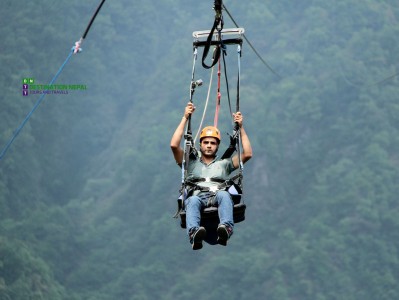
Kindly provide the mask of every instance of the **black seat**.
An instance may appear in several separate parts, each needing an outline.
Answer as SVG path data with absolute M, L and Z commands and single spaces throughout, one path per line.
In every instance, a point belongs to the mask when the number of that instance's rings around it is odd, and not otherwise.
M 215 206 L 211 206 L 203 209 L 201 213 L 201 226 L 216 226 L 220 223 L 218 215 L 218 208 Z M 233 215 L 234 223 L 238 223 L 244 221 L 245 219 L 245 214 L 246 206 L 243 202 L 239 202 L 234 204 L 233 211 Z M 179 212 L 180 220 L 180 224 L 182 228 L 186 228 L 186 212 L 183 210 Z

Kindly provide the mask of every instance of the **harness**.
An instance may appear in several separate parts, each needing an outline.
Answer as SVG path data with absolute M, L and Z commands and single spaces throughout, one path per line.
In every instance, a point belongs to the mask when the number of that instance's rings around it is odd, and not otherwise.
M 184 185 L 185 189 L 180 191 L 181 195 L 178 199 L 178 207 L 177 211 L 174 216 L 176 219 L 184 210 L 184 200 L 191 196 L 196 192 L 203 193 L 208 193 L 208 202 L 207 207 L 213 206 L 212 201 L 214 197 L 218 191 L 226 191 L 230 193 L 232 200 L 234 204 L 239 204 L 241 199 L 242 191 L 241 184 L 242 186 L 242 177 L 243 177 L 241 173 L 237 173 L 237 174 L 233 176 L 226 180 L 214 178 L 196 178 L 193 180 L 186 180 Z M 218 183 L 218 185 L 210 187 L 202 186 L 199 184 L 205 182 L 211 182 Z
M 230 179 L 226 180 L 214 178 L 210 178 L 208 177 L 206 178 L 200 178 L 193 180 L 186 180 L 186 187 L 188 187 L 190 191 L 211 192 L 215 193 L 220 190 L 225 190 L 233 184 L 231 180 Z M 216 186 L 208 187 L 199 185 L 199 183 L 204 183 L 202 182 L 210 183 L 208 182 L 218 183 L 218 185 Z
M 217 192 L 223 190 L 229 192 L 234 205 L 233 206 L 233 215 L 234 223 L 238 223 L 245 220 L 245 215 L 246 205 L 242 199 L 242 191 L 241 186 L 242 174 L 238 173 L 227 180 L 223 180 L 203 178 L 199 178 L 194 181 L 186 181 L 186 186 L 188 189 L 183 192 L 177 200 L 178 206 L 177 213 L 173 216 L 176 218 L 180 217 L 180 225 L 182 229 L 186 228 L 186 213 L 184 207 L 184 200 L 196 191 L 200 191 L 200 193 L 208 193 L 208 203 L 201 213 L 201 224 L 211 226 L 217 226 L 219 222 L 218 211 L 218 207 L 214 205 L 213 200 Z M 207 182 L 218 182 L 217 189 L 213 189 L 208 187 L 199 186 L 198 183 Z

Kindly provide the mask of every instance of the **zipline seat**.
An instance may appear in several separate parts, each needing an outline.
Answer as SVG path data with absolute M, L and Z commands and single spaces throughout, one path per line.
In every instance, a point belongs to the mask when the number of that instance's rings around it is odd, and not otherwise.
M 233 209 L 233 217 L 234 223 L 238 223 L 245 220 L 245 214 L 246 206 L 242 199 L 242 192 L 240 187 L 235 183 L 229 187 L 227 191 L 231 194 L 232 200 L 234 204 Z M 218 214 L 218 206 L 209 206 L 204 208 L 201 212 L 201 226 L 211 226 L 216 227 L 220 222 Z M 177 214 L 180 218 L 180 224 L 181 228 L 186 228 L 186 213 L 183 207 L 183 197 L 182 195 L 177 199 L 178 205 L 178 212 Z
M 239 100 L 240 66 L 241 48 L 243 41 L 244 28 L 234 28 L 224 29 L 218 26 L 218 18 L 216 17 L 212 30 L 198 31 L 193 32 L 194 41 L 193 42 L 193 64 L 190 88 L 190 102 L 192 102 L 194 90 L 193 86 L 195 67 L 197 56 L 197 47 L 204 47 L 204 51 L 202 59 L 202 66 L 207 69 L 212 68 L 219 59 L 222 51 L 224 63 L 225 49 L 224 45 L 237 45 L 238 62 L 237 98 L 236 111 L 239 111 Z M 240 159 L 240 154 L 239 135 L 234 135 L 235 143 L 230 145 L 223 155 L 223 159 L 231 156 L 234 152 L 234 144 L 239 146 L 236 149 L 239 160 L 239 173 L 227 180 L 224 188 L 218 187 L 219 190 L 225 190 L 229 192 L 232 198 L 233 204 L 233 219 L 235 224 L 245 220 L 245 214 L 246 206 L 242 199 L 242 163 Z M 182 167 L 182 186 L 178 200 L 178 209 L 173 218 L 180 218 L 180 224 L 181 228 L 186 228 L 186 213 L 184 207 L 184 201 L 191 193 L 190 185 L 186 180 L 187 164 L 192 147 L 191 128 L 191 116 L 189 116 L 185 136 L 185 143 Z M 217 206 L 207 206 L 201 212 L 201 226 L 217 228 L 218 224 L 220 223 Z M 213 63 L 210 65 L 205 64 L 205 59 L 210 49 L 210 46 L 216 46 L 213 58 Z M 226 68 L 225 68 L 227 90 L 228 88 Z M 217 235 L 211 243 L 216 244 Z M 230 106 L 230 98 L 228 92 L 228 101 Z M 211 237 L 207 238 L 210 244 Z M 229 38 L 224 39 L 227 35 Z M 217 230 L 214 230 L 215 235 Z

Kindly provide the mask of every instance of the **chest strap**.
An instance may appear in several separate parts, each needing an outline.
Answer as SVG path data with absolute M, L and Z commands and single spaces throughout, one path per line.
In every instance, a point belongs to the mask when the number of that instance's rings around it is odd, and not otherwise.
M 198 178 L 191 180 L 186 180 L 185 185 L 190 188 L 189 189 L 189 194 L 196 190 L 198 190 L 202 192 L 208 192 L 206 191 L 215 192 L 219 190 L 224 190 L 228 188 L 234 184 L 236 179 L 238 179 L 241 175 L 242 174 L 238 174 L 226 180 L 215 178 Z M 202 182 L 211 182 L 220 183 L 216 186 L 210 187 L 205 187 L 198 185 L 198 184 Z

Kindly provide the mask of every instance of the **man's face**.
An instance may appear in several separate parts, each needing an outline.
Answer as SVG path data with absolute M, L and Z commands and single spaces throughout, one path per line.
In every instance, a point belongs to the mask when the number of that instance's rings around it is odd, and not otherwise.
M 207 157 L 214 157 L 216 154 L 219 145 L 217 139 L 212 137 L 206 137 L 202 139 L 200 145 L 200 150 L 202 154 L 203 155 Z

